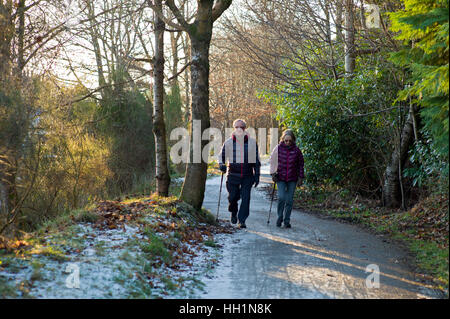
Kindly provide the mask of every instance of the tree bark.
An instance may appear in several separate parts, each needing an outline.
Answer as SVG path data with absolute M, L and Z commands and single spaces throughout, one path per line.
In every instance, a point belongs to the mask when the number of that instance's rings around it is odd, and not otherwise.
M 90 20 L 90 34 L 92 43 L 94 47 L 95 57 L 96 61 L 99 86 L 102 88 L 100 92 L 101 94 L 101 98 L 104 100 L 110 96 L 109 91 L 111 90 L 106 87 L 106 82 L 103 70 L 102 56 L 101 53 L 97 29 L 95 18 L 95 14 L 93 4 L 88 1 L 86 1 L 87 6 L 88 10 L 88 16 Z
M 169 80 L 171 100 L 166 102 L 165 105 L 166 131 L 167 129 L 169 136 L 171 131 L 175 128 L 181 126 L 183 123 L 182 105 L 181 98 L 179 82 L 179 77 L 180 71 L 178 70 L 178 66 L 180 61 L 178 53 L 179 47 L 179 40 L 182 33 L 180 32 L 175 35 L 173 31 L 170 34 L 172 69 L 171 71 L 172 75 Z M 170 148 L 176 141 L 168 141 Z M 184 172 L 184 167 L 182 171 Z
M 330 62 L 330 66 L 333 76 L 333 77 L 336 81 L 338 78 L 338 74 L 337 74 L 335 57 L 334 46 L 332 39 L 331 25 L 330 16 L 331 15 L 330 10 L 330 5 L 329 0 L 326 0 L 323 7 L 321 8 L 324 10 L 325 16 L 326 40 L 329 46 L 329 52 L 331 61 Z
M 0 149 L 0 225 L 3 219 L 7 220 L 12 209 L 14 209 L 18 200 L 18 195 L 16 183 L 17 169 L 17 158 L 23 139 L 26 135 L 23 120 L 23 110 L 18 105 L 6 103 L 0 107 L 5 110 L 5 117 L 1 120 L 0 125 L 5 124 L 10 127 L 11 131 L 7 132 L 1 132 Z M 16 4 L 16 14 L 19 18 L 19 22 L 16 30 L 15 22 L 13 18 L 13 1 L 0 1 L 0 95 L 9 95 L 11 91 L 16 92 L 21 89 L 18 81 L 22 79 L 22 70 L 24 65 L 23 50 L 24 26 L 24 10 L 25 2 L 22 0 Z M 14 67 L 12 62 L 14 54 L 12 49 L 14 37 L 17 37 L 18 52 L 17 63 Z M 10 121 L 15 124 L 10 125 L 6 123 Z
M 336 38 L 338 43 L 342 43 L 344 42 L 344 38 L 342 29 L 343 15 L 343 6 L 341 1 L 337 1 L 336 4 Z
M 11 70 L 10 56 L 11 58 L 11 43 L 14 33 L 15 26 L 11 23 L 12 7 L 12 2 L 3 3 L 3 0 L 0 4 L 0 83 L 6 80 L 10 74 Z
M 172 79 L 169 84 L 173 87 L 175 85 L 179 86 L 178 75 L 177 76 L 178 70 L 179 59 L 178 52 L 178 41 L 181 35 L 181 32 L 175 35 L 173 32 L 170 35 L 172 54 L 172 62 L 173 60 L 172 69 Z
M 191 102 L 190 81 L 190 68 L 189 66 L 186 70 L 185 81 L 185 108 L 184 121 L 188 124 L 191 119 L 191 115 L 190 110 Z M 191 49 L 188 37 L 183 37 L 182 39 L 184 55 L 190 59 L 191 55 Z
M 191 114 L 192 122 L 199 120 L 201 124 L 201 132 L 210 127 L 209 100 L 209 74 L 210 70 L 209 59 L 209 53 L 214 21 L 218 19 L 223 12 L 231 5 L 231 0 L 218 0 L 214 6 L 214 0 L 202 0 L 198 2 L 198 6 L 194 23 L 188 25 L 187 31 L 190 37 L 191 49 L 191 91 L 192 101 Z M 205 186 L 207 174 L 207 163 L 200 159 L 200 163 L 193 163 L 192 159 L 194 155 L 194 144 L 193 125 L 191 125 L 190 132 L 190 147 L 191 159 L 187 166 L 186 170 L 185 179 L 180 196 L 180 199 L 191 205 L 197 210 L 201 209 L 204 197 Z M 196 151 L 200 145 L 200 155 L 205 146 L 210 142 L 207 140 L 201 140 L 201 144 L 196 146 Z M 185 21 L 181 21 L 182 25 L 186 25 Z
M 383 189 L 383 199 L 382 197 L 383 206 L 396 208 L 400 206 L 400 180 L 399 176 L 402 172 L 399 171 L 399 167 L 404 167 L 407 157 L 409 149 L 414 139 L 414 133 L 413 120 L 410 112 L 402 129 L 400 147 L 400 151 L 396 148 L 392 153 L 390 163 L 386 168 Z
M 167 152 L 166 131 L 164 117 L 164 35 L 165 23 L 155 12 L 155 53 L 153 93 L 154 97 L 153 129 L 155 137 L 156 153 L 156 169 L 157 191 L 158 195 L 163 196 L 168 196 L 170 181 L 170 177 L 168 167 Z M 162 8 L 162 0 L 158 0 L 154 2 L 158 8 Z
M 25 65 L 24 52 L 24 43 L 25 21 L 25 0 L 20 0 L 18 4 L 19 23 L 18 34 L 18 67 L 21 77 Z
M 6 221 L 10 207 L 10 204 L 8 192 L 7 182 L 5 177 L 7 172 L 6 167 L 6 163 L 5 158 L 1 157 L 0 158 L 0 225 L 2 224 L 4 219 Z M 4 154 L 0 154 L 0 156 L 2 155 Z
M 6 187 L 2 181 L 0 181 L 0 226 L 3 222 L 3 218 L 7 216 L 7 212 L 9 211 L 9 203 L 7 199 Z M 3 179 L 1 172 L 0 174 L 0 179 Z M 2 170 L 1 166 L 0 168 L 0 172 Z
M 191 35 L 191 84 L 192 82 L 191 93 L 192 99 L 191 114 L 192 120 L 201 120 L 201 132 L 210 127 L 209 104 L 209 46 L 211 37 L 206 36 L 203 40 Z M 207 164 L 201 160 L 200 163 L 193 163 L 194 144 L 199 142 L 194 140 L 193 129 L 193 125 L 190 125 L 190 161 L 186 166 L 185 181 L 181 192 L 180 199 L 190 204 L 196 209 L 201 209 L 204 197 L 205 185 L 207 173 Z M 202 150 L 209 141 L 203 139 L 200 145 Z
M 353 0 L 346 0 L 345 4 L 345 65 L 345 71 L 347 78 L 353 75 L 355 68 L 355 34 L 354 23 L 353 4 Z

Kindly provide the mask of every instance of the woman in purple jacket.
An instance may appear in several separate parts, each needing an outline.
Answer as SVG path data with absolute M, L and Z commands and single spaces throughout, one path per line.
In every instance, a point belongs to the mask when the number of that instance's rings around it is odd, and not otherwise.
M 301 186 L 304 178 L 304 162 L 302 153 L 295 143 L 296 139 L 292 129 L 284 131 L 279 143 L 272 152 L 270 160 L 270 173 L 272 176 L 273 181 L 277 183 L 278 191 L 278 217 L 276 225 L 280 228 L 283 221 L 286 228 L 291 228 L 290 219 L 293 203 L 293 197 L 296 186 Z

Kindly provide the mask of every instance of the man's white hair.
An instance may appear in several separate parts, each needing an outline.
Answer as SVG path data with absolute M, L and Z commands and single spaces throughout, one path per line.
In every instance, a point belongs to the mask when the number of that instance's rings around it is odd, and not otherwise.
M 246 122 L 242 119 L 236 119 L 233 123 L 233 127 L 235 127 L 235 126 L 238 122 L 242 122 L 244 125 L 245 128 L 246 126 Z

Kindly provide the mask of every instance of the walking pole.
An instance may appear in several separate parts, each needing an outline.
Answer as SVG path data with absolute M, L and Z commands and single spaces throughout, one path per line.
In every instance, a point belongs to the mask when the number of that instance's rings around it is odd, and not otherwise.
M 222 187 L 223 177 L 224 173 L 222 171 L 221 180 L 219 195 L 218 205 L 217 209 L 216 220 L 217 223 L 219 221 L 218 217 L 220 204 L 221 196 Z
M 270 221 L 270 217 L 272 205 L 274 196 L 275 188 L 276 188 L 276 184 L 274 181 L 273 192 L 272 190 L 271 201 L 270 208 L 268 218 L 267 223 L 268 225 Z

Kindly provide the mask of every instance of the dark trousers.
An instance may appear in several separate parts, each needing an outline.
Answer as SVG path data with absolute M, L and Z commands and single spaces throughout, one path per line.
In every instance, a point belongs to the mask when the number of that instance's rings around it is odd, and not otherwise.
M 230 180 L 229 178 L 226 183 L 226 187 L 229 194 L 228 197 L 229 204 L 228 209 L 233 215 L 238 217 L 239 223 L 244 224 L 249 215 L 250 196 L 251 192 L 251 188 L 254 182 L 254 177 L 252 176 L 242 178 Z M 241 198 L 241 203 L 238 209 L 238 202 Z

